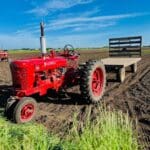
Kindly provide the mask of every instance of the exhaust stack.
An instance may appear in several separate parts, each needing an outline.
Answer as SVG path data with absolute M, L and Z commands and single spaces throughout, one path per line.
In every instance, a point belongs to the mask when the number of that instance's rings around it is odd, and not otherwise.
M 41 35 L 40 39 L 41 51 L 43 57 L 47 52 L 46 49 L 46 40 L 44 34 L 44 23 L 42 21 L 40 24 L 41 31 Z

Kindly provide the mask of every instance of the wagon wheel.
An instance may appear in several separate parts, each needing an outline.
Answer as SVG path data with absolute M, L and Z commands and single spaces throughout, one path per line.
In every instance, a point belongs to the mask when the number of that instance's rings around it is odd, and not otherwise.
M 120 68 L 118 74 L 118 78 L 121 83 L 123 83 L 125 79 L 125 68 Z
M 101 61 L 88 61 L 90 62 L 86 62 L 86 64 L 82 66 L 81 72 L 80 83 L 80 88 L 81 94 L 84 100 L 87 100 L 85 101 L 95 103 L 99 102 L 103 95 L 105 90 L 106 82 L 106 75 L 105 68 Z
M 131 64 L 131 69 L 133 73 L 136 73 L 137 69 L 137 63 L 136 63 L 132 65 Z
M 13 114 L 13 120 L 17 123 L 25 123 L 30 121 L 34 119 L 37 109 L 37 104 L 35 100 L 33 98 L 29 97 L 25 97 L 21 99 L 17 104 L 14 109 Z

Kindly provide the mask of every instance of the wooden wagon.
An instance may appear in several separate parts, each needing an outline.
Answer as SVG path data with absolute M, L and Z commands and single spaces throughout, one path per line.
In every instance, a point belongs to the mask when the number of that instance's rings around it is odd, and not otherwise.
M 113 38 L 109 39 L 109 57 L 101 60 L 105 66 L 107 72 L 116 72 L 119 81 L 122 82 L 124 81 L 125 77 L 126 68 L 130 66 L 132 70 L 132 71 L 134 74 L 137 70 L 137 64 L 141 59 L 141 54 L 142 38 L 141 36 L 137 36 L 135 37 L 131 37 Z

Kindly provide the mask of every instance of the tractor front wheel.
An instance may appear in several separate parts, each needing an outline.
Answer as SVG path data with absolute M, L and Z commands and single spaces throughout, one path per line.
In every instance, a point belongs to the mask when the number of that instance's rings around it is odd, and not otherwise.
M 82 66 L 80 80 L 80 88 L 81 94 L 84 100 L 85 99 L 88 103 L 90 102 L 95 103 L 99 102 L 103 95 L 105 90 L 106 82 L 106 75 L 105 68 L 101 61 L 89 61 L 84 65 Z
M 25 123 L 30 121 L 34 119 L 37 109 L 37 104 L 35 100 L 33 98 L 29 97 L 25 97 L 23 98 L 19 101 L 18 102 L 15 107 L 13 113 L 13 120 L 17 123 Z
M 4 112 L 4 117 L 5 115 L 8 119 L 12 119 L 13 115 L 12 117 L 13 111 L 17 103 L 17 100 L 13 98 L 12 99 L 11 97 L 7 99 L 7 101 Z

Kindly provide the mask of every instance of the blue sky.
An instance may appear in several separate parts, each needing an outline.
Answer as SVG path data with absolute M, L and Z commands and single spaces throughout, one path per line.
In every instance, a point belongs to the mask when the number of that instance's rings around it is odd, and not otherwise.
M 0 7 L 1 12 L 0 17 L 0 48 L 8 49 L 17 48 L 39 48 L 39 38 L 40 34 L 39 29 L 39 24 L 42 20 L 45 22 L 45 26 L 47 43 L 47 47 L 62 47 L 66 44 L 70 43 L 76 47 L 100 47 L 108 44 L 108 39 L 112 37 L 130 36 L 143 35 L 143 45 L 150 45 L 150 0 L 84 0 L 6 0 L 1 2 Z

